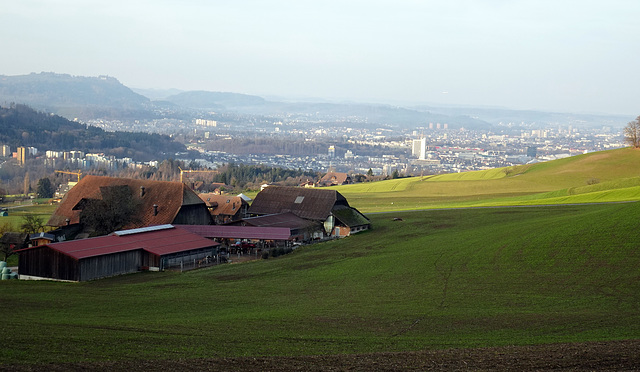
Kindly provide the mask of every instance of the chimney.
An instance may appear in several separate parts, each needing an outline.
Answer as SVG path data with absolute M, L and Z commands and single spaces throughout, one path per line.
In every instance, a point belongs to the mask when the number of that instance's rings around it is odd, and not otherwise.
M 158 212 L 158 205 L 156 204 L 153 205 L 153 210 L 154 216 L 157 216 Z
M 145 193 L 145 188 L 144 186 L 140 186 L 140 197 L 144 197 Z
M 66 218 L 68 219 L 65 219 L 65 222 L 67 226 L 70 224 L 70 219 Z

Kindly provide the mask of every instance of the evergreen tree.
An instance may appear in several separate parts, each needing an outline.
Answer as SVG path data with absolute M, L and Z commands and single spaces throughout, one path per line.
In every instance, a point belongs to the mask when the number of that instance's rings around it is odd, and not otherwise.
M 38 198 L 49 198 L 53 197 L 55 191 L 53 186 L 49 178 L 42 178 L 38 181 L 37 186 L 36 192 Z

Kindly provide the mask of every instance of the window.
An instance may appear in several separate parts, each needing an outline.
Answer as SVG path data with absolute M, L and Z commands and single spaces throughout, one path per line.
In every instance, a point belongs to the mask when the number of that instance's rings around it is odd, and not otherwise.
M 304 196 L 299 196 L 295 199 L 294 203 L 297 204 L 301 204 L 304 199 Z

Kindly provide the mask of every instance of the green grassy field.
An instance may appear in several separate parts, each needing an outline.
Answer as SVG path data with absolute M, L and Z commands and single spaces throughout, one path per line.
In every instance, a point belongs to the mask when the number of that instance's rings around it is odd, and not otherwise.
M 640 200 L 640 194 L 637 187 L 640 186 L 640 151 L 628 148 L 582 155 L 549 162 L 483 171 L 398 179 L 372 183 L 363 183 L 336 187 L 349 201 L 351 205 L 366 213 L 372 212 L 434 208 L 509 205 L 522 205 Z
M 0 312 L 10 315 L 0 328 L 9 339 L 0 349 L 0 364 L 56 363 L 80 361 L 185 359 L 241 356 L 338 354 L 636 339 L 640 338 L 640 227 L 640 174 L 640 151 L 622 149 L 509 169 L 394 180 L 338 187 L 352 205 L 365 212 L 395 211 L 381 214 L 369 213 L 374 229 L 348 238 L 299 248 L 292 254 L 273 259 L 214 267 L 188 272 L 141 273 L 82 283 L 0 281 Z M 439 210 L 407 211 L 441 206 Z M 597 202 L 625 202 L 603 205 Z
M 14 230 L 18 231 L 22 222 L 23 217 L 28 214 L 32 214 L 40 216 L 45 224 L 57 206 L 48 204 L 32 204 L 18 205 L 4 204 L 0 206 L 11 208 L 8 210 L 9 216 L 4 217 L 0 217 L 0 224 L 9 224 Z
M 1 363 L 40 363 L 97 360 L 198 358 L 246 355 L 296 355 L 369 352 L 627 339 L 640 336 L 640 252 L 638 248 L 640 209 L 638 203 L 578 206 L 460 209 L 373 215 L 374 230 L 341 240 L 304 247 L 282 258 L 223 266 L 182 273 L 142 273 L 83 283 L 64 283 L 19 281 L 3 282 L 0 294 L 0 312 L 14 314 L 2 327 L 3 333 L 11 337 L 0 350 Z

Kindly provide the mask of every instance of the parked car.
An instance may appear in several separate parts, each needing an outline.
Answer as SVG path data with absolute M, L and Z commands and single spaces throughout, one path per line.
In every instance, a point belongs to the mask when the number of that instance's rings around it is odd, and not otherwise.
M 257 246 L 253 243 L 245 242 L 237 242 L 233 244 L 234 247 L 239 248 L 246 249 L 250 248 L 254 248 Z

